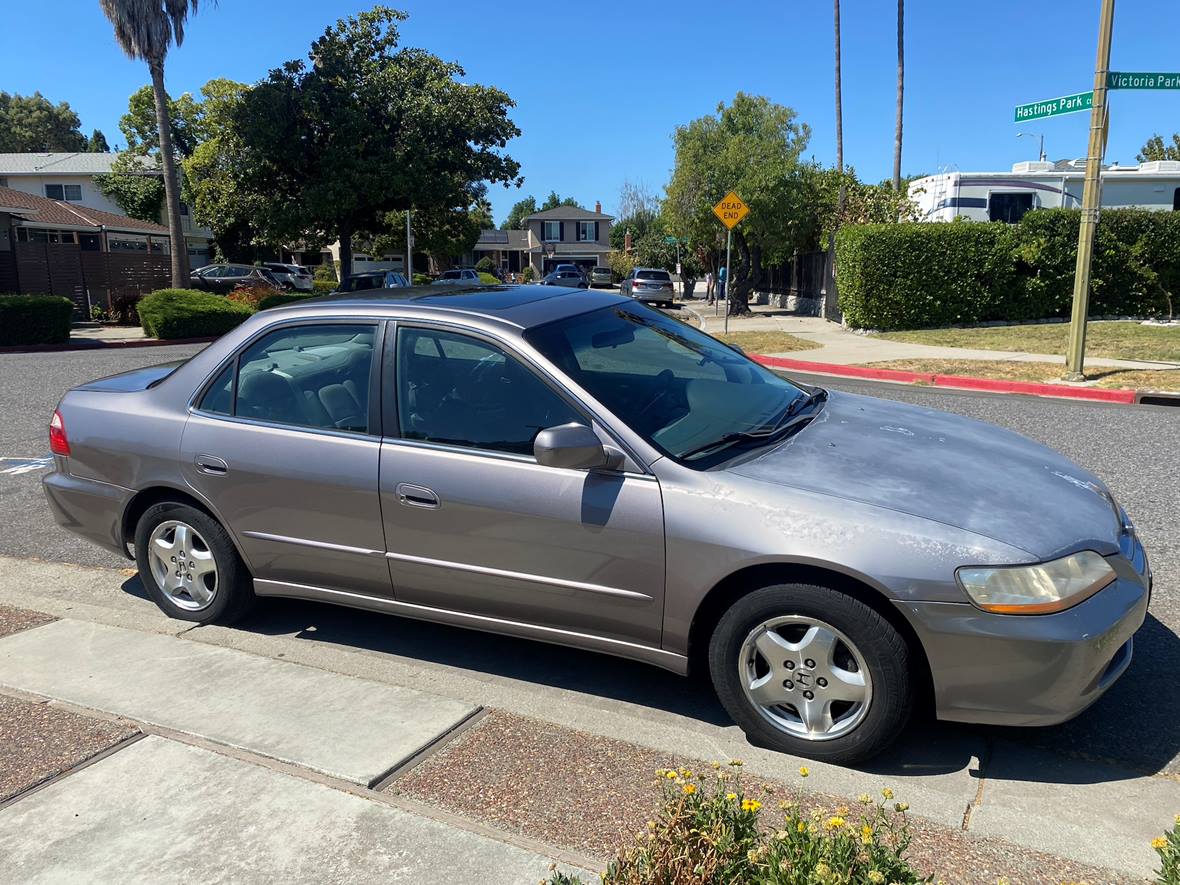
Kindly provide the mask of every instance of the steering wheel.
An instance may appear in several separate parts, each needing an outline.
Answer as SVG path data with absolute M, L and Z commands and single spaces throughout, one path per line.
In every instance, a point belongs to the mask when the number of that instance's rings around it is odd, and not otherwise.
M 656 388 L 644 405 L 640 407 L 635 416 L 636 420 L 642 418 L 658 404 L 666 398 L 671 391 L 675 378 L 673 372 L 669 369 L 663 369 L 656 377 Z

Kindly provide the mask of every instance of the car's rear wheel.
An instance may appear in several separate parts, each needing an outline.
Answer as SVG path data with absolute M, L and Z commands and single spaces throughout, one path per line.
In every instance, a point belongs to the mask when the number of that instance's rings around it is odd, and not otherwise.
M 175 502 L 162 502 L 147 508 L 136 526 L 134 546 L 140 578 L 152 599 L 169 617 L 203 623 L 228 624 L 242 616 L 255 601 L 251 577 L 224 528 L 208 514 L 191 506 Z
M 845 593 L 817 585 L 788 584 L 765 587 L 740 598 L 720 619 L 709 644 L 709 662 L 712 681 L 727 712 L 754 743 L 785 752 L 843 764 L 859 762 L 880 752 L 898 736 L 909 716 L 913 701 L 908 645 L 891 623 L 872 607 Z

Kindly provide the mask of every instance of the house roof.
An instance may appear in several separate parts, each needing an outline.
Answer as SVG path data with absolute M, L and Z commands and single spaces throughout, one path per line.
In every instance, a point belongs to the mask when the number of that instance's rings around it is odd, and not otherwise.
M 10 188 L 0 187 L 0 211 L 10 212 L 29 224 L 50 226 L 87 227 L 97 230 L 103 227 L 115 230 L 168 235 L 168 229 L 159 224 L 22 192 Z
M 30 153 L 0 153 L 0 175 L 34 174 L 39 175 L 89 175 L 109 173 L 112 165 L 118 155 L 114 152 L 106 153 L 72 152 L 34 152 Z
M 528 232 L 524 230 L 510 229 L 505 230 L 492 229 L 481 231 L 473 251 L 506 250 L 523 250 L 529 247 Z
M 612 216 L 575 206 L 558 206 L 558 207 L 532 214 L 526 217 L 525 221 L 540 220 L 613 220 Z

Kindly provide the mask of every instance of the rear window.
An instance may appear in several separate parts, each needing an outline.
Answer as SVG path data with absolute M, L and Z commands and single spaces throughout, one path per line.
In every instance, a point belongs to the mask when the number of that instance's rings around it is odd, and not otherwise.
M 442 274 L 441 279 L 460 279 L 462 275 L 462 272 L 457 270 L 448 270 Z
M 606 267 L 595 267 L 592 272 L 602 274 L 611 272 L 610 268 Z
M 352 292 L 378 288 L 382 285 L 380 276 L 372 275 L 365 275 L 363 276 L 356 276 L 347 278 L 341 286 L 340 289 L 345 292 Z
M 670 274 L 666 271 L 653 270 L 649 271 L 640 271 L 636 273 L 636 279 L 670 282 Z

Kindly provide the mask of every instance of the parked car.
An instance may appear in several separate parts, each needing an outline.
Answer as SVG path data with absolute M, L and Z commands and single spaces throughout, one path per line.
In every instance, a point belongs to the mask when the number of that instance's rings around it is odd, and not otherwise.
M 613 273 L 609 267 L 593 267 L 590 273 L 589 282 L 590 287 L 609 286 L 613 285 Z
M 353 292 L 365 290 L 409 287 L 410 283 L 401 272 L 389 270 L 378 270 L 353 274 L 346 277 L 336 290 L 340 292 Z
M 459 283 L 480 283 L 479 273 L 472 268 L 455 268 L 446 271 L 434 280 L 432 284 Z
M 263 266 L 271 272 L 285 289 L 292 291 L 302 291 L 309 292 L 314 290 L 314 284 L 312 274 L 307 268 L 300 265 L 274 262 L 264 262 Z
M 674 288 L 671 276 L 668 271 L 661 269 L 636 267 L 620 284 L 620 294 L 645 302 L 672 307 L 674 302 Z
M 585 276 L 578 270 L 555 270 L 541 279 L 540 285 L 564 286 L 570 288 L 589 288 L 589 284 Z
M 615 293 L 589 292 L 575 299 L 536 285 L 316 300 L 260 312 L 192 357 L 83 384 L 63 396 L 49 424 L 53 467 L 42 483 L 59 525 L 136 562 L 146 592 L 171 618 L 225 624 L 245 613 L 257 595 L 312 599 L 621 655 L 680 673 L 705 665 L 728 713 L 756 744 L 845 764 L 872 756 L 899 735 L 917 696 L 928 694 L 939 717 L 971 723 L 1046 725 L 1070 719 L 1099 698 L 1127 669 L 1153 584 L 1145 551 L 1126 512 L 1097 477 L 1045 446 L 993 425 L 915 406 L 792 383 L 693 327 Z
M 279 289 L 283 288 L 280 282 L 268 269 L 249 265 L 228 264 L 203 267 L 199 272 L 190 273 L 190 286 L 195 289 L 201 289 L 220 294 L 227 294 L 237 287 L 244 285 L 266 285 Z

